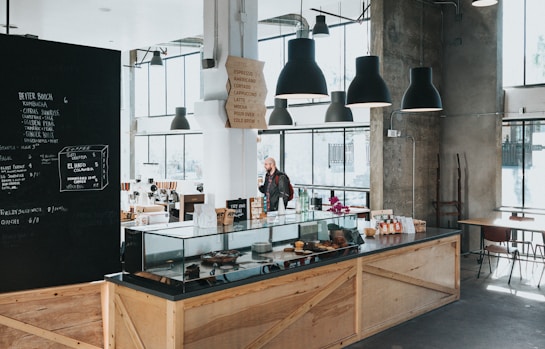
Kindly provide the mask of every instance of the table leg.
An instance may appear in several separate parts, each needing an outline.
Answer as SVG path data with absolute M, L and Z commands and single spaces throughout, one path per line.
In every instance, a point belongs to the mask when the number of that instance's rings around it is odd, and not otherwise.
M 478 264 L 482 264 L 484 257 L 484 226 L 480 226 L 480 247 L 478 260 Z

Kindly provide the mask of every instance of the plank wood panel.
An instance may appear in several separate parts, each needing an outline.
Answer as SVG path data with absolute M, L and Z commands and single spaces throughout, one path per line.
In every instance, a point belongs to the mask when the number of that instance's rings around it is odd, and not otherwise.
M 443 305 L 458 300 L 460 296 L 459 277 L 459 235 L 443 239 L 390 251 L 361 259 L 363 272 L 362 283 L 364 297 L 362 301 L 362 308 L 367 310 L 363 313 L 362 330 L 362 336 L 367 337 Z
M 141 292 L 136 291 L 125 287 L 117 287 L 114 296 L 115 328 L 116 348 L 167 348 L 166 327 L 167 329 L 167 301 L 163 299 Z
M 102 348 L 104 344 L 101 298 L 101 290 L 104 282 L 97 282 L 24 291 L 0 294 L 0 348 L 15 348 L 20 349 L 31 348 Z
M 301 272 L 283 276 L 260 283 L 240 287 L 220 293 L 214 303 L 208 294 L 204 299 L 187 301 L 185 322 L 186 326 L 184 342 L 186 348 L 216 347 L 221 346 L 242 348 L 247 347 L 281 348 L 289 347 L 296 343 L 299 347 L 311 348 L 333 342 L 339 338 L 355 336 L 355 313 L 354 305 L 355 283 L 355 260 Z M 202 305 L 198 309 L 194 307 L 196 300 Z M 331 293 L 323 291 L 329 286 Z M 307 303 L 314 298 L 317 303 Z M 307 331 L 312 326 L 314 331 Z

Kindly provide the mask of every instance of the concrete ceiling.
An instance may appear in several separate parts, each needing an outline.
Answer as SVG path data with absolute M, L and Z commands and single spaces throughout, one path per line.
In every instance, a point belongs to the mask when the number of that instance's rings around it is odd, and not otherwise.
M 189 37 L 202 36 L 203 20 L 202 1 L 198 0 L 10 0 L 9 11 L 10 34 L 24 35 L 28 34 L 35 35 L 44 40 L 61 42 L 126 51 L 132 49 L 150 46 Z M 361 12 L 363 2 L 359 0 L 306 0 L 302 2 L 303 15 L 313 27 L 317 13 L 309 8 L 315 8 L 353 18 L 357 18 Z M 259 1 L 257 17 L 261 20 L 291 13 L 300 14 L 301 2 L 290 0 L 244 0 L 248 1 Z M 8 0 L 0 0 L 0 21 L 2 33 L 6 33 L 7 13 Z M 269 25 L 262 25 L 259 31 L 262 37 L 278 32 L 278 28 L 273 28 Z M 327 15 L 328 24 L 338 23 L 340 19 Z

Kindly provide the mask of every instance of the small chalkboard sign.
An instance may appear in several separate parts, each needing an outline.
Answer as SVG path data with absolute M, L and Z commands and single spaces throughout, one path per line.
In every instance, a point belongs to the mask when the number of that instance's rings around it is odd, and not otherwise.
M 234 220 L 235 222 L 247 220 L 247 199 L 242 199 L 240 198 L 236 200 L 227 200 L 226 203 L 226 207 L 229 209 L 234 209 L 235 211 Z

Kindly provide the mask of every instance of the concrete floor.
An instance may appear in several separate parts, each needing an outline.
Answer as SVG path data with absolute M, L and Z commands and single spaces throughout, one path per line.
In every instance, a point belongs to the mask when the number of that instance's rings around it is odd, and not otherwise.
M 501 257 L 496 269 L 496 259 L 492 258 L 492 274 L 489 273 L 488 263 L 485 258 L 480 278 L 476 278 L 478 268 L 477 255 L 471 254 L 461 257 L 461 297 L 459 301 L 450 304 L 347 347 L 347 349 L 457 349 L 465 348 L 520 349 L 545 349 L 545 275 L 541 282 L 541 288 L 536 286 L 544 266 L 543 260 L 538 257 L 537 263 L 532 260 L 521 262 L 521 272 L 517 261 L 514 269 L 511 284 L 507 284 L 511 261 Z

